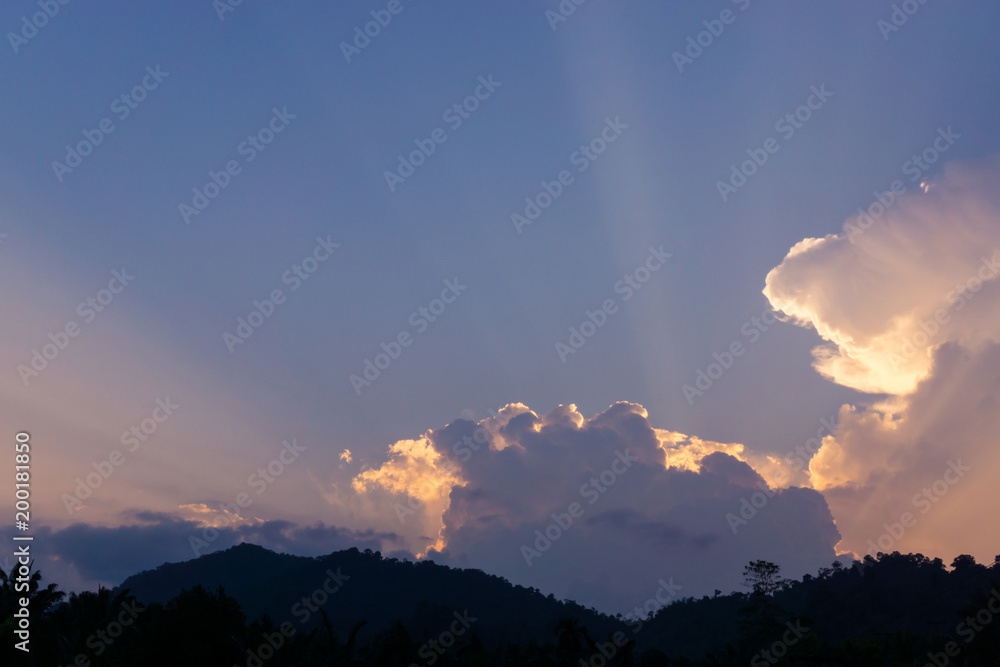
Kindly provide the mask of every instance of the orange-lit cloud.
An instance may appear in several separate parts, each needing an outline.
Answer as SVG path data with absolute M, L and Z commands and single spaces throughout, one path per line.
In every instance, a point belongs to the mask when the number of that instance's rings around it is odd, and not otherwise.
M 389 461 L 378 468 L 364 470 L 354 478 L 352 485 L 355 492 L 362 493 L 370 489 L 381 489 L 397 497 L 409 506 L 414 505 L 420 510 L 426 533 L 435 535 L 436 539 L 428 547 L 443 548 L 441 533 L 444 527 L 439 518 L 448 505 L 448 496 L 455 485 L 462 483 L 462 479 L 441 453 L 434 448 L 427 436 L 414 440 L 400 440 L 389 447 Z M 433 526 L 436 517 L 437 526 Z
M 77 313 L 77 305 L 107 283 L 112 267 L 96 276 L 76 275 L 69 267 L 12 245 L 20 239 L 7 239 L 0 277 L 5 283 L 22 285 L 8 294 L 7 308 L 18 316 L 5 319 L 0 338 L 0 401 L 15 420 L 10 428 L 29 431 L 34 443 L 32 465 L 45 472 L 33 480 L 32 515 L 56 529 L 78 522 L 113 526 L 121 521 L 120 512 L 137 508 L 173 513 L 179 505 L 217 499 L 219 503 L 233 503 L 238 493 L 250 491 L 255 501 L 251 511 L 267 517 L 287 516 L 298 486 L 292 478 L 307 473 L 307 466 L 290 466 L 259 498 L 247 485 L 248 475 L 280 454 L 283 440 L 303 427 L 295 408 L 268 387 L 236 388 L 217 366 L 190 359 L 190 351 L 179 348 L 159 325 L 141 314 L 143 290 L 148 288 L 148 274 L 128 264 L 125 268 L 136 279 L 91 321 Z M 25 384 L 16 367 L 31 363 L 32 349 L 41 349 L 72 320 L 80 332 L 64 344 L 40 371 Z M 288 422 L 276 425 L 262 414 L 264 406 L 281 405 Z M 166 399 L 179 406 L 163 422 L 151 420 L 154 414 L 165 416 L 156 401 Z M 141 441 L 129 433 L 144 422 L 156 432 L 141 432 Z M 120 453 L 115 466 L 108 462 L 114 451 Z M 80 499 L 67 504 L 68 496 Z
M 788 487 L 796 472 L 786 462 L 772 455 L 760 455 L 748 451 L 742 443 L 721 443 L 704 440 L 698 437 L 662 429 L 654 429 L 665 454 L 665 466 L 669 468 L 673 467 L 694 472 L 700 472 L 702 459 L 712 453 L 722 452 L 748 464 L 764 479 L 771 488 Z
M 384 517 L 400 515 L 396 529 L 407 548 L 440 562 L 498 573 L 524 585 L 537 585 L 560 596 L 599 601 L 606 609 L 623 605 L 666 571 L 684 579 L 691 592 L 727 584 L 719 579 L 719 572 L 732 574 L 734 588 L 740 567 L 752 557 L 769 556 L 784 563 L 790 573 L 810 571 L 833 560 L 838 535 L 822 496 L 809 489 L 779 489 L 760 474 L 742 444 L 713 442 L 650 426 L 646 409 L 637 404 L 619 403 L 588 419 L 573 405 L 562 405 L 541 416 L 521 405 L 506 407 L 494 418 L 476 423 L 465 419 L 390 446 L 386 463 L 358 473 L 352 488 Z M 521 548 L 576 501 L 585 509 L 560 541 L 536 563 L 527 563 Z M 767 508 L 736 536 L 725 515 L 740 509 L 740 499 L 765 492 L 770 493 Z M 772 474 L 782 467 L 779 462 L 762 457 L 759 464 Z
M 972 347 L 995 338 L 1000 326 L 997 288 L 1000 254 L 1000 201 L 997 193 L 998 159 L 971 166 L 950 164 L 928 192 L 904 194 L 866 233 L 850 237 L 852 227 L 861 224 L 857 218 L 846 220 L 842 234 L 801 241 L 790 250 L 784 261 L 767 275 L 764 292 L 773 306 L 799 323 L 813 327 L 827 343 L 814 350 L 816 370 L 834 382 L 866 392 L 902 395 L 914 390 L 918 382 L 931 374 L 933 349 L 950 339 Z
M 190 520 L 194 521 L 202 527 L 212 527 L 216 528 L 226 526 L 232 527 L 247 526 L 265 523 L 262 519 L 254 517 L 252 518 L 236 512 L 237 506 L 227 507 L 220 503 L 218 507 L 214 508 L 204 503 L 192 503 L 178 506 L 181 514 L 191 514 Z
M 1000 156 L 976 163 L 946 165 L 943 174 L 920 190 L 902 195 L 876 223 L 859 235 L 857 217 L 846 221 L 841 234 L 799 242 L 767 277 L 764 292 L 774 306 L 800 325 L 814 328 L 825 343 L 814 350 L 816 370 L 838 384 L 883 396 L 863 405 L 842 407 L 836 436 L 826 438 L 808 467 L 813 486 L 825 494 L 844 539 L 841 546 L 860 555 L 873 551 L 919 551 L 944 557 L 965 552 L 990 561 L 997 550 L 995 532 L 984 527 L 984 507 L 1000 502 L 1000 489 L 990 481 L 1000 474 L 998 388 L 1000 373 L 1000 172 Z M 960 476 L 955 471 L 957 465 L 970 467 Z

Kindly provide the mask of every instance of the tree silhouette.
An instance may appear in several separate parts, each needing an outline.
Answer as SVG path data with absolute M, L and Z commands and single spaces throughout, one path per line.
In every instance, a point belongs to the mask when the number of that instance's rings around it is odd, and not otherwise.
M 974 556 L 964 554 L 956 557 L 950 566 L 955 570 L 961 571 L 963 570 L 968 571 L 977 566 Z
M 576 665 L 577 661 L 589 656 L 595 649 L 594 643 L 591 639 L 587 630 L 576 617 L 560 619 L 556 624 L 557 646 L 557 660 L 559 665 Z
M 6 618 L 8 614 L 13 615 L 19 605 L 18 599 L 26 596 L 29 600 L 30 612 L 40 615 L 48 611 L 65 596 L 64 592 L 58 590 L 57 584 L 51 583 L 45 589 L 40 589 L 41 573 L 38 569 L 29 575 L 27 582 L 28 589 L 27 593 L 16 589 L 19 564 L 15 563 L 8 574 L 0 568 L 0 618 Z M 30 572 L 34 562 L 28 564 L 28 572 Z
M 743 573 L 745 586 L 749 587 L 754 595 L 771 595 L 781 587 L 784 581 L 779 575 L 780 571 L 780 566 L 764 560 L 756 560 L 749 563 L 745 568 Z
M 61 638 L 50 633 L 45 623 L 54 606 L 60 602 L 66 594 L 57 588 L 57 584 L 53 583 L 41 589 L 42 574 L 37 570 L 31 573 L 33 561 L 26 566 L 29 574 L 26 581 L 18 581 L 19 564 L 15 563 L 8 574 L 0 568 L 0 639 L 3 643 L 0 653 L 0 663 L 11 665 L 28 663 L 23 662 L 25 654 L 14 646 L 19 639 L 15 633 L 18 627 L 17 620 L 14 615 L 20 607 L 20 598 L 29 598 L 28 610 L 31 621 L 31 632 L 29 648 L 35 655 L 44 654 L 47 660 L 53 653 L 58 652 Z M 27 585 L 27 590 L 18 590 L 18 584 Z
M 233 596 L 192 584 L 172 596 L 140 604 L 127 588 L 76 593 L 65 600 L 54 584 L 42 588 L 40 572 L 28 576 L 28 591 L 16 591 L 18 571 L 0 573 L 0 625 L 11 641 L 0 652 L 0 665 L 116 667 L 138 665 L 145 667 L 210 667 L 234 665 L 254 667 L 403 667 L 414 664 L 441 667 L 574 667 L 583 663 L 608 667 L 710 666 L 758 664 L 873 665 L 925 664 L 928 654 L 942 655 L 948 641 L 958 642 L 961 656 L 949 665 L 995 666 L 1000 652 L 1000 617 L 993 612 L 1000 597 L 1000 561 L 988 567 L 963 554 L 954 559 L 950 572 L 941 559 L 895 552 L 846 567 L 837 562 L 799 580 L 782 580 L 779 566 L 761 559 L 749 563 L 742 574 L 752 592 L 683 598 L 643 620 L 639 634 L 635 623 L 559 601 L 488 575 L 436 566 L 384 561 L 355 551 L 343 553 L 363 559 L 343 566 L 360 585 L 355 598 L 337 596 L 319 610 L 311 624 L 293 622 L 294 633 L 282 637 L 278 624 L 290 622 L 287 583 L 279 587 L 278 615 L 257 611 L 249 623 L 241 605 L 269 594 L 264 586 Z M 445 629 L 454 609 L 469 606 L 484 616 L 474 630 L 445 648 L 419 651 Z M 31 658 L 13 650 L 14 611 L 25 594 L 31 598 Z M 396 596 L 389 605 L 369 606 L 365 598 L 388 583 Z M 424 597 L 435 590 L 448 591 L 450 602 Z M 134 623 L 122 621 L 126 609 L 135 609 Z M 280 581 L 296 578 L 290 569 Z M 260 566 L 247 569 L 259 578 Z

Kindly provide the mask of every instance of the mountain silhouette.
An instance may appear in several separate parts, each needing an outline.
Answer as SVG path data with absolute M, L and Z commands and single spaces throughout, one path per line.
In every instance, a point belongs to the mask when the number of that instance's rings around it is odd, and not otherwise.
M 30 664 L 14 647 L 18 592 L 14 586 L 16 571 L 0 574 L 0 664 L 91 665 L 303 667 L 335 665 L 396 667 L 466 665 L 481 667 L 524 665 L 655 667 L 670 665 L 931 665 L 996 666 L 1000 650 L 1000 556 L 988 567 L 963 554 L 947 568 L 942 560 L 917 554 L 880 554 L 846 566 L 837 561 L 800 581 L 780 578 L 780 566 L 759 559 L 747 565 L 743 574 L 748 591 L 680 599 L 642 616 L 610 616 L 473 569 L 454 569 L 428 561 L 408 562 L 353 548 L 314 558 L 275 553 L 259 546 L 244 544 L 185 562 L 167 564 L 129 577 L 117 589 L 65 594 L 33 572 L 28 593 L 36 651 Z
M 211 591 L 221 586 L 227 594 L 238 600 L 249 620 L 266 614 L 278 624 L 288 620 L 299 627 L 310 628 L 320 624 L 320 614 L 303 601 L 303 597 L 323 609 L 334 632 L 345 637 L 357 622 L 367 621 L 357 640 L 362 642 L 400 622 L 412 636 L 435 636 L 453 624 L 455 612 L 475 617 L 474 633 L 488 645 L 549 640 L 558 621 L 573 617 L 594 636 L 603 636 L 621 627 L 620 621 L 572 602 L 559 601 L 536 590 L 514 585 L 505 579 L 472 569 L 454 569 L 427 561 L 413 562 L 382 558 L 379 552 L 349 549 L 314 558 L 275 553 L 259 546 L 246 543 L 180 563 L 170 563 L 129 577 L 120 585 L 143 603 L 164 603 L 198 584 Z
M 949 572 L 942 561 L 917 554 L 879 554 L 847 567 L 838 562 L 798 581 L 776 580 L 769 594 L 740 593 L 681 599 L 641 619 L 607 615 L 476 570 L 451 568 L 426 561 L 411 562 L 382 558 L 379 552 L 351 549 L 316 558 L 279 554 L 255 545 L 243 544 L 190 561 L 170 564 L 129 577 L 121 586 L 144 603 L 165 603 L 191 587 L 221 588 L 240 603 L 249 620 L 266 615 L 277 625 L 287 620 L 303 628 L 319 627 L 322 617 L 302 602 L 328 582 L 339 587 L 325 599 L 322 608 L 335 635 L 346 638 L 354 628 L 360 646 L 390 631 L 403 631 L 418 643 L 447 629 L 461 613 L 475 619 L 471 632 L 486 649 L 509 645 L 573 643 L 585 654 L 587 646 L 607 645 L 617 632 L 647 664 L 662 664 L 656 660 L 712 660 L 747 659 L 797 628 L 804 634 L 795 650 L 808 662 L 808 653 L 830 656 L 835 646 L 849 654 L 868 642 L 877 647 L 888 636 L 904 643 L 910 652 L 933 649 L 960 630 L 963 614 L 980 609 L 1000 583 L 1000 560 L 987 568 L 968 556 L 956 557 Z M 1000 616 L 996 624 L 977 633 L 975 646 L 1000 645 Z

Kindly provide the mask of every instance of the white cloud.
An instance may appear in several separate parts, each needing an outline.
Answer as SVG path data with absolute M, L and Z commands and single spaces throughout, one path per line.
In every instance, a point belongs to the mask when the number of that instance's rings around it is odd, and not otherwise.
M 372 498 L 378 497 L 385 516 L 389 506 L 415 496 L 427 500 L 399 530 L 414 552 L 433 546 L 428 557 L 451 565 L 478 568 L 507 577 L 510 581 L 622 612 L 648 598 L 648 591 L 660 577 L 672 576 L 692 596 L 738 585 L 742 566 L 759 556 L 784 564 L 788 573 L 800 574 L 831 563 L 839 536 L 822 496 L 809 489 L 770 490 L 765 480 L 743 459 L 743 445 L 715 443 L 653 427 L 639 404 L 619 403 L 588 419 L 571 406 L 559 406 L 542 417 L 522 406 L 500 412 L 499 429 L 479 450 L 455 456 L 454 443 L 475 442 L 474 433 L 488 424 L 462 420 L 391 447 L 388 462 L 355 478 L 355 489 Z M 734 535 L 726 514 L 739 512 L 741 499 L 763 491 L 772 495 L 765 506 Z M 557 536 L 547 549 L 536 531 Z M 552 528 L 558 520 L 566 528 Z
M 996 548 L 993 532 L 984 525 L 985 508 L 1000 503 L 1000 488 L 992 482 L 1000 472 L 996 443 L 1000 419 L 997 401 L 1000 372 L 1000 237 L 1000 156 L 978 162 L 946 165 L 942 174 L 921 191 L 904 194 L 872 227 L 858 235 L 859 219 L 848 219 L 841 234 L 799 242 L 767 277 L 765 291 L 772 304 L 803 326 L 812 326 L 826 342 L 814 350 L 816 369 L 828 379 L 850 388 L 887 395 L 864 405 L 842 407 L 836 436 L 827 439 L 809 465 L 813 486 L 825 494 L 844 539 L 840 547 L 862 554 L 875 550 L 921 551 L 941 558 L 966 553 L 991 561 Z M 955 461 L 972 468 L 957 478 Z M 897 529 L 908 514 L 912 525 Z

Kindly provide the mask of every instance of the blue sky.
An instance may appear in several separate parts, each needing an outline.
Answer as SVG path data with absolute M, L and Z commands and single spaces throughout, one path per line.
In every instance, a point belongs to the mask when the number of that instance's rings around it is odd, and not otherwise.
M 266 3 L 247 0 L 220 17 L 211 2 L 67 4 L 26 42 L 1 54 L 0 147 L 2 261 L 10 298 L 4 330 L 5 422 L 47 441 L 36 462 L 39 520 L 56 532 L 76 523 L 115 528 L 144 510 L 195 521 L 177 508 L 233 497 L 252 469 L 276 456 L 285 437 L 309 442 L 308 466 L 288 467 L 296 482 L 276 483 L 254 508 L 261 518 L 390 532 L 396 516 L 340 496 L 359 472 L 382 466 L 389 446 L 462 418 L 478 421 L 516 402 L 542 414 L 572 403 L 587 419 L 621 400 L 642 405 L 652 426 L 718 443 L 742 443 L 747 455 L 782 454 L 806 440 L 840 407 L 872 400 L 852 383 L 832 382 L 812 368 L 817 328 L 777 323 L 751 342 L 742 328 L 772 305 L 762 293 L 765 278 L 800 240 L 839 233 L 846 220 L 900 178 L 914 197 L 919 185 L 901 170 L 949 126 L 959 137 L 923 176 L 937 178 L 945 161 L 977 161 L 998 153 L 999 50 L 994 33 L 1000 8 L 988 2 L 927 2 L 886 38 L 878 22 L 892 20 L 892 2 L 650 4 L 584 2 L 553 29 L 545 11 L 558 11 L 558 2 L 451 5 L 401 0 L 401 11 L 348 63 L 341 45 L 388 3 Z M 118 433 L 144 417 L 167 394 L 184 406 L 85 508 L 69 516 L 59 498 L 116 445 Z M 121 267 L 136 277 L 27 387 L 18 369 Z M 746 352 L 692 406 L 681 390 L 735 341 L 746 343 Z M 288 299 L 231 354 L 222 337 L 276 288 Z M 359 397 L 349 379 L 404 330 L 414 340 Z M 562 361 L 555 347 L 610 297 L 618 308 L 581 349 Z M 560 196 L 520 233 L 510 219 L 564 169 L 574 176 Z M 439 127 L 448 138 L 392 192 L 384 175 Z M 724 202 L 716 185 L 771 136 L 779 148 Z M 240 170 L 206 209 L 186 222 L 178 209 L 233 159 Z M 108 117 L 116 126 L 73 171 L 58 178 L 51 165 Z M 627 302 L 614 286 L 661 245 L 671 256 Z M 319 237 L 340 245 L 295 292 L 281 277 L 313 252 Z M 456 279 L 468 288 L 420 333 L 410 318 Z M 581 174 L 571 156 L 601 133 L 610 118 L 626 128 Z M 250 163 L 238 146 L 268 124 L 277 108 L 294 117 Z M 731 22 L 680 72 L 674 58 L 726 9 Z M 112 105 L 147 77 L 147 66 L 168 73 L 122 120 Z M 774 125 L 808 101 L 814 86 L 832 93 L 790 137 Z M 455 130 L 444 113 L 476 92 L 481 76 L 499 84 Z M 3 32 L 17 31 L 39 5 L 16 1 L 0 9 Z

